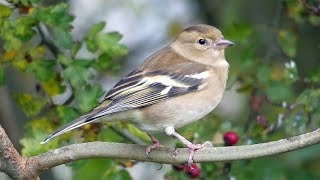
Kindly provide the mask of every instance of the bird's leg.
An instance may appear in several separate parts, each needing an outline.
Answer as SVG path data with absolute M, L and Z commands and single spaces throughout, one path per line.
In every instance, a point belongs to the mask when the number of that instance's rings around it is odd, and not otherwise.
M 194 144 L 189 141 L 185 138 L 176 132 L 173 126 L 168 126 L 170 127 L 165 128 L 165 131 L 167 135 L 176 137 L 177 138 L 189 149 L 189 153 L 188 164 L 191 168 L 191 164 L 193 163 L 193 158 L 195 151 L 209 145 L 212 146 L 210 142 L 208 142 L 208 141 L 202 144 Z
M 153 144 L 147 147 L 146 150 L 147 157 L 150 158 L 149 155 L 150 152 L 154 149 L 159 147 L 163 147 L 164 146 L 160 144 L 159 140 L 156 139 L 153 135 L 149 134 L 148 135 L 150 138 Z

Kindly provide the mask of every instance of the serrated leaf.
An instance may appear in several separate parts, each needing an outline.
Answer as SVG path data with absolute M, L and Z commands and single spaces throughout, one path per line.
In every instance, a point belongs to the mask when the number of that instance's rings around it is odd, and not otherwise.
M 285 54 L 291 58 L 294 58 L 296 56 L 297 42 L 297 38 L 295 33 L 291 31 L 287 30 L 279 30 L 278 33 L 278 42 L 282 50 Z
M 5 17 L 9 17 L 11 15 L 12 11 L 12 9 L 10 7 L 0 4 L 0 18 Z
M 121 44 L 119 44 L 120 39 L 121 41 L 122 35 L 116 32 L 110 32 L 112 33 L 103 34 L 99 34 L 96 39 L 96 42 L 99 47 L 102 51 L 106 53 L 110 53 L 113 56 L 122 56 L 126 54 L 127 54 L 128 50 L 127 47 Z
M 99 57 L 93 66 L 96 70 L 101 71 L 109 70 L 116 71 L 120 69 L 120 64 L 116 62 L 115 63 L 115 58 L 112 58 L 110 55 L 110 54 L 105 53 L 99 56 Z
M 73 20 L 75 18 L 68 13 L 69 5 L 64 3 L 60 3 L 55 5 L 44 8 L 45 7 L 39 7 L 35 8 L 32 12 L 33 17 L 37 18 L 38 19 L 48 25 L 52 27 L 59 27 L 63 29 L 70 29 L 71 27 L 71 23 Z
M 34 60 L 36 61 L 32 61 L 27 67 L 27 72 L 30 72 L 34 74 L 38 80 L 43 81 L 47 81 L 54 78 L 54 73 L 53 69 L 52 69 L 55 64 L 55 61 L 51 60 Z
M 100 86 L 96 84 L 95 84 L 91 86 L 89 84 L 87 87 L 86 85 L 84 89 L 79 91 L 80 92 L 76 92 L 76 100 L 81 111 L 82 112 L 87 112 L 95 107 L 98 103 L 100 98 L 104 93 L 104 92 Z
M 70 81 L 71 85 L 75 87 L 79 87 L 79 88 L 88 84 L 88 81 L 93 77 L 92 73 L 87 69 L 89 68 L 84 67 L 79 65 L 71 64 L 64 70 L 63 74 L 64 78 Z
M 104 28 L 106 24 L 105 22 L 101 22 L 99 23 L 98 23 L 92 26 L 87 33 L 86 38 L 85 36 L 85 41 L 87 49 L 91 52 L 96 52 L 98 49 L 96 41 L 98 33 L 100 33 Z
M 53 41 L 55 45 L 61 48 L 68 49 L 72 48 L 73 43 L 71 33 L 63 29 L 57 28 L 53 28 L 53 35 L 54 39 Z
M 27 116 L 33 116 L 39 114 L 42 109 L 44 108 L 47 103 L 47 100 L 41 97 L 29 95 L 30 94 L 16 94 L 14 96 L 17 101 L 17 102 L 20 107 L 24 112 Z

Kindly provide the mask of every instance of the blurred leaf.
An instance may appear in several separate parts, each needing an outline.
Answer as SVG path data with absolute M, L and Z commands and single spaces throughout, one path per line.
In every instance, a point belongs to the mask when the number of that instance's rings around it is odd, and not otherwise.
M 81 87 L 87 85 L 89 80 L 93 77 L 93 75 L 86 66 L 83 66 L 77 63 L 72 63 L 63 71 L 63 75 L 65 79 L 69 80 L 72 86 L 77 87 Z
M 0 86 L 2 86 L 5 82 L 5 72 L 3 68 L 3 67 L 0 66 Z
M 109 128 L 105 128 L 99 135 L 99 140 L 103 141 L 112 142 L 123 142 L 125 139 L 121 136 Z
M 71 24 L 69 24 L 73 21 L 74 17 L 68 14 L 69 5 L 64 3 L 59 3 L 57 4 L 52 6 L 46 7 L 38 7 L 33 10 L 32 13 L 33 16 L 51 27 L 55 27 L 55 28 L 59 27 L 63 29 L 67 29 L 71 28 Z
M 76 92 L 76 100 L 80 109 L 81 112 L 87 112 L 95 107 L 99 102 L 100 97 L 104 94 L 104 92 L 100 86 L 96 84 L 95 84 L 91 86 L 85 86 L 85 88 L 84 89 L 79 91 L 80 92 Z
M 44 98 L 36 96 L 34 96 L 27 94 L 17 94 L 14 96 L 17 101 L 17 102 L 20 107 L 24 112 L 27 116 L 33 116 L 39 114 L 40 112 L 44 107 L 47 103 L 47 100 Z
M 116 71 L 120 69 L 120 67 L 119 62 L 115 62 L 114 58 L 112 58 L 109 54 L 105 53 L 101 54 L 103 55 L 100 55 L 95 64 L 93 65 L 96 70 L 101 71 L 109 70 Z
M 278 42 L 282 50 L 285 54 L 291 58 L 295 57 L 296 56 L 297 42 L 297 38 L 295 33 L 289 30 L 285 30 L 283 29 L 278 31 Z
M 34 60 L 36 61 L 32 61 L 27 67 L 27 72 L 31 72 L 35 75 L 38 80 L 42 81 L 46 81 L 50 79 L 54 78 L 54 73 L 53 69 L 52 69 L 55 64 L 55 61 L 53 60 Z
M 57 79 L 57 78 L 55 77 L 59 75 L 57 73 L 54 77 L 48 80 L 44 81 L 41 82 L 42 87 L 49 96 L 54 96 L 59 94 L 63 92 L 65 88 L 64 87 Z
M 20 140 L 21 145 L 23 146 L 22 153 L 23 156 L 28 156 L 28 157 L 42 153 L 58 147 L 58 141 L 51 141 L 51 142 L 44 145 L 40 144 L 41 141 L 50 133 L 54 131 L 56 127 L 55 128 L 46 117 L 41 117 L 41 118 L 33 120 L 29 122 L 28 123 L 25 128 L 26 129 L 26 133 L 24 137 Z
M 273 102 L 278 102 L 287 101 L 294 97 L 294 94 L 291 88 L 280 82 L 271 82 L 267 87 L 266 93 L 268 97 L 268 99 L 272 101 Z
M 84 180 L 93 179 L 91 180 L 97 179 L 101 180 L 106 179 L 105 174 L 109 169 L 113 169 L 113 163 L 111 160 L 107 159 L 96 159 L 92 160 L 82 160 L 78 162 L 81 163 L 84 161 L 86 162 L 79 167 L 73 168 L 73 179 L 80 180 Z
M 113 56 L 121 56 L 126 55 L 128 51 L 127 47 L 123 45 L 118 43 L 121 40 L 122 36 L 122 35 L 116 32 L 110 32 L 112 33 L 102 34 L 98 34 L 97 38 L 96 39 L 97 45 L 101 48 L 103 52 L 108 53 L 109 53 Z
M 70 107 L 64 106 L 58 106 L 56 109 L 58 113 L 58 115 L 62 120 L 61 124 L 66 124 L 74 120 L 78 117 L 80 116 L 80 115 L 76 109 Z
M 54 39 L 53 41 L 56 46 L 61 48 L 68 49 L 72 48 L 73 43 L 71 33 L 63 29 L 58 28 L 54 28 L 53 31 L 53 35 Z
M 127 128 L 130 133 L 133 133 L 131 134 L 147 142 L 150 142 L 150 139 L 148 135 L 144 132 L 140 130 L 136 127 L 134 125 L 128 124 L 127 123 Z
M 99 23 L 98 23 L 92 26 L 87 33 L 86 37 L 85 38 L 85 42 L 87 47 L 90 52 L 96 52 L 98 50 L 96 42 L 97 34 L 101 32 L 104 28 L 106 24 L 105 22 L 101 22 Z
M 318 89 L 306 89 L 299 95 L 296 101 L 297 101 L 297 103 L 305 105 L 305 109 L 307 112 L 311 112 L 319 108 L 320 104 L 320 90 Z
M 131 180 L 132 178 L 128 172 L 129 171 L 124 170 L 126 169 L 123 169 L 114 171 L 109 170 L 109 173 L 106 175 L 105 175 L 103 179 L 104 179 L 108 180 L 106 179 L 119 180 Z
M 11 15 L 12 11 L 12 9 L 10 7 L 0 4 L 0 18 L 7 17 Z
M 268 65 L 265 65 L 257 67 L 258 68 L 257 71 L 257 78 L 260 83 L 265 83 L 270 79 L 271 71 L 272 71 L 271 67 L 267 66 Z

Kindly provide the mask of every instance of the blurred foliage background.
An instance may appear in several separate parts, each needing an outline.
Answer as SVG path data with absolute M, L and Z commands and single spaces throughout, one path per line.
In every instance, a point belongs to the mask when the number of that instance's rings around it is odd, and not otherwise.
M 262 1 L 249 0 L 209 1 L 145 1 L 141 0 L 119 1 L 74 1 L 9 0 L 0 2 L 0 122 L 19 151 L 25 156 L 31 156 L 69 144 L 98 140 L 103 141 L 146 144 L 150 143 L 146 135 L 130 124 L 117 123 L 94 124 L 85 126 L 43 145 L 39 144 L 45 137 L 59 127 L 95 107 L 106 92 L 124 74 L 133 69 L 149 55 L 172 40 L 176 34 L 189 25 L 201 23 L 213 25 L 219 28 L 227 38 L 237 45 L 226 50 L 226 56 L 230 64 L 230 71 L 227 92 L 219 108 L 200 121 L 182 128 L 179 132 L 193 142 L 198 143 L 210 140 L 217 146 L 224 146 L 223 134 L 228 131 L 235 131 L 240 138 L 238 145 L 266 142 L 305 133 L 320 127 L 320 52 L 320 0 L 284 0 Z M 104 159 L 80 161 L 61 166 L 45 173 L 42 179 L 165 179 L 187 179 L 192 178 L 209 179 L 319 179 L 320 153 L 320 145 L 289 153 L 260 159 L 233 162 L 196 164 L 200 173 L 196 176 L 183 168 L 167 165 L 158 171 L 160 165 L 122 160 Z M 172 138 L 160 137 L 168 145 L 180 147 L 179 142 Z

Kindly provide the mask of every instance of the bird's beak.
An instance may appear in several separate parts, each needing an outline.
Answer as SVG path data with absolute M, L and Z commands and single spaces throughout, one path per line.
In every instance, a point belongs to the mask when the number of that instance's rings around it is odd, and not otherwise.
M 234 45 L 234 43 L 228 40 L 224 39 L 220 39 L 217 43 L 216 41 L 215 48 L 216 49 L 225 49 L 226 48 Z

